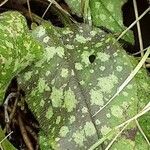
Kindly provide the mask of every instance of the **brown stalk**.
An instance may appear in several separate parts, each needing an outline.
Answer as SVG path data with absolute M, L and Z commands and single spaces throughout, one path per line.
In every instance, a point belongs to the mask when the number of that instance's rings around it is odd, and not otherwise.
M 18 120 L 21 133 L 25 143 L 28 149 L 29 150 L 34 150 L 33 147 L 33 146 L 29 138 L 26 130 L 23 122 L 21 116 L 19 112 L 18 114 Z

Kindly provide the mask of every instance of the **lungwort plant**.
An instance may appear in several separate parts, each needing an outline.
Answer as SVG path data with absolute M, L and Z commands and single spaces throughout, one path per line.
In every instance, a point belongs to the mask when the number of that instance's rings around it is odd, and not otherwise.
M 39 138 L 39 143 L 41 150 L 101 150 L 105 149 L 118 150 L 149 150 L 150 128 L 149 104 L 150 94 L 150 80 L 146 70 L 142 66 L 149 55 L 150 51 L 149 48 L 139 63 L 134 57 L 126 53 L 121 44 L 116 40 L 115 36 L 120 33 L 125 29 L 122 22 L 121 12 L 121 8 L 125 1 L 110 1 L 100 0 L 86 1 L 78 0 L 70 1 L 66 0 L 73 12 L 80 16 L 84 17 L 86 23 L 78 24 L 77 22 L 73 27 L 68 25 L 63 28 L 55 27 L 49 22 L 45 22 L 31 31 L 27 27 L 25 19 L 19 12 L 7 12 L 0 15 L 0 29 L 1 33 L 0 38 L 0 61 L 1 65 L 0 84 L 0 102 L 2 103 L 6 89 L 14 76 L 16 76 L 18 81 L 19 86 L 25 93 L 25 100 L 39 123 L 40 127 Z M 132 43 L 133 39 L 132 32 L 128 32 L 122 39 Z M 113 32 L 109 34 L 99 28 L 100 26 L 104 26 Z

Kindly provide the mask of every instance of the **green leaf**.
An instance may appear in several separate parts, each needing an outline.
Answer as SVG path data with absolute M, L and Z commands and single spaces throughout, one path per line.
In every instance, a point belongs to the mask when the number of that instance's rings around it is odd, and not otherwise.
M 0 64 L 0 104 L 1 104 L 4 97 L 4 95 L 8 85 L 10 84 L 11 79 L 15 76 L 23 69 L 34 61 L 39 59 L 42 55 L 43 51 L 42 46 L 38 43 L 31 37 L 29 29 L 28 29 L 26 21 L 24 17 L 19 13 L 15 11 L 9 11 L 11 12 L 7 12 L 0 14 Z
M 72 11 L 72 13 L 75 13 L 76 15 L 84 17 L 85 20 L 89 19 L 92 19 L 93 26 L 94 25 L 98 27 L 104 27 L 109 30 L 113 32 L 114 34 L 119 36 L 126 28 L 123 23 L 122 7 L 126 2 L 128 0 L 113 0 L 115 1 L 109 0 L 87 0 L 89 1 L 81 0 L 65 0 L 67 4 L 68 4 Z M 133 34 L 131 31 L 128 31 L 124 37 L 122 38 L 128 42 L 133 43 L 134 43 L 134 39 Z M 90 17 L 91 15 L 91 18 Z
M 91 13 L 93 24 L 99 27 L 102 26 L 108 29 L 109 29 L 115 33 L 119 35 L 122 31 L 123 32 L 126 28 L 123 24 L 122 10 L 121 9 L 124 3 L 125 5 L 126 0 L 114 0 L 116 1 L 108 0 L 93 0 L 91 1 L 90 2 Z M 133 43 L 134 41 L 133 35 L 131 31 L 127 31 L 129 32 L 122 38 L 125 40 L 129 42 Z
M 73 14 L 75 14 L 81 17 L 82 15 L 82 6 L 81 8 L 82 1 L 85 1 L 83 0 L 70 0 L 72 1 L 68 0 L 65 0 L 65 1 L 70 8 Z
M 94 117 L 91 116 L 100 109 L 117 91 L 117 90 L 129 75 L 137 63 L 135 59 L 127 55 L 126 53 L 111 34 L 107 34 L 98 28 L 93 28 L 81 23 L 78 29 L 73 31 L 68 28 L 57 28 L 45 23 L 43 26 L 40 26 L 33 31 L 33 35 L 45 48 L 45 53 L 43 58 L 39 61 L 26 68 L 20 75 L 18 79 L 20 86 L 26 91 L 26 100 L 30 108 L 35 115 L 40 124 L 41 130 L 39 135 L 40 139 L 40 145 L 42 150 L 47 149 L 55 149 L 53 150 L 62 149 L 71 149 L 75 150 L 82 149 L 87 149 L 90 147 L 101 138 L 106 136 L 106 134 L 120 124 L 137 114 L 142 106 L 139 106 L 139 95 L 142 96 L 141 103 L 145 106 L 150 97 L 144 97 L 146 91 L 140 93 L 141 85 L 139 81 L 142 75 L 143 83 L 149 85 L 148 78 L 145 70 L 141 70 L 129 84 L 109 105 Z M 99 150 L 105 148 L 111 139 L 112 140 L 114 136 L 110 136 L 99 146 Z M 128 131 L 136 128 L 136 124 L 134 123 L 128 127 Z
M 3 148 L 3 150 L 16 150 L 16 148 L 6 139 L 3 141 L 4 138 L 5 138 L 5 135 L 2 129 L 0 128 L 0 142 L 1 143 L 0 146 L 2 146 L 0 148 L 2 147 Z M 3 141 L 3 142 L 2 141 Z
M 134 133 L 136 130 L 135 131 L 133 130 L 129 131 L 133 133 L 132 134 L 128 133 L 129 134 L 125 136 L 123 134 L 121 138 L 118 138 L 117 142 L 114 143 L 110 149 L 111 150 L 119 149 L 122 150 L 127 150 L 125 149 L 130 150 L 134 150 L 132 149 L 141 150 L 149 150 L 149 147 L 145 140 L 140 133 L 140 132 L 135 133 L 136 135 L 135 137 Z M 128 136 L 128 139 L 127 137 Z

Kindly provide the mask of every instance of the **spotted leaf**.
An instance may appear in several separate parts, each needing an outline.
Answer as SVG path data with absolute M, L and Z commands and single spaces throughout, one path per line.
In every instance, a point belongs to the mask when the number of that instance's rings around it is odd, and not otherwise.
M 99 27 L 102 26 L 106 28 L 119 35 L 120 34 L 127 28 L 123 25 L 122 5 L 126 3 L 126 0 L 117 0 L 113 1 L 109 0 L 92 0 L 90 1 L 90 5 L 91 11 L 92 21 L 94 25 Z M 130 31 L 122 38 L 125 40 L 129 42 L 133 43 L 134 40 L 133 35 L 131 31 Z
M 111 34 L 107 34 L 103 31 L 97 28 L 93 28 L 81 23 L 80 27 L 74 31 L 69 28 L 57 28 L 47 23 L 40 26 L 33 31 L 33 37 L 43 44 L 45 50 L 43 58 L 39 61 L 33 64 L 27 68 L 19 75 L 18 80 L 20 86 L 26 93 L 26 100 L 30 108 L 35 115 L 40 124 L 41 130 L 39 135 L 41 148 L 42 150 L 46 149 L 63 150 L 85 150 L 92 146 L 98 139 L 104 137 L 115 127 L 135 115 L 144 105 L 149 99 L 148 96 L 142 98 L 139 107 L 139 95 L 145 94 L 146 91 L 140 94 L 139 90 L 143 87 L 137 82 L 142 78 L 146 78 L 142 81 L 145 82 L 145 87 L 148 87 L 149 83 L 149 79 L 146 74 L 146 72 L 142 70 L 130 83 L 108 106 L 95 116 L 93 116 L 100 108 L 104 106 L 117 91 L 120 86 L 128 76 L 137 63 L 134 59 L 126 54 L 126 53 Z M 102 149 L 106 147 L 108 143 L 114 136 L 108 137 L 97 149 Z M 124 136 L 129 143 L 133 143 L 129 136 L 125 135 Z M 137 128 L 134 123 L 126 132 L 135 128 L 135 132 Z
M 99 27 L 103 27 L 107 30 L 114 33 L 119 36 L 126 28 L 123 23 L 122 6 L 128 1 L 126 0 L 114 0 L 116 1 L 108 0 L 70 0 L 66 0 L 64 1 L 68 4 L 72 11 L 72 13 L 84 18 L 84 20 L 89 21 L 87 22 L 92 22 L 93 25 Z M 131 43 L 135 42 L 134 41 L 134 38 L 132 32 L 130 31 L 129 30 L 123 38 L 125 40 Z
M 4 95 L 8 85 L 10 84 L 11 79 L 15 76 L 23 69 L 30 64 L 34 60 L 38 60 L 40 56 L 41 58 L 42 52 L 42 46 L 37 43 L 32 37 L 29 32 L 29 30 L 27 26 L 25 18 L 19 13 L 14 11 L 7 12 L 0 14 L 0 103 L 1 103 L 4 97 Z

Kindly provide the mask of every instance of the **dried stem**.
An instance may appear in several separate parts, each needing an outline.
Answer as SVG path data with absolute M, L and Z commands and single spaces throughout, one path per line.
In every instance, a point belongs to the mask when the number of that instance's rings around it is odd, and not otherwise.
M 34 150 L 33 147 L 33 146 L 28 136 L 23 122 L 20 114 L 18 112 L 18 120 L 21 133 L 25 143 L 28 149 L 29 150 Z
M 141 54 L 142 57 L 144 55 L 143 48 L 143 43 L 141 31 L 140 24 L 139 20 L 137 23 L 138 36 L 140 48 Z M 136 0 L 133 0 L 134 11 L 135 13 L 136 21 L 138 18 L 138 11 L 137 4 Z
M 13 132 L 12 130 L 6 137 L 5 135 L 5 139 L 4 137 L 0 142 L 0 149 L 3 150 L 4 150 L 2 146 L 2 144 Z
M 33 17 L 32 16 L 30 4 L 29 0 L 27 0 L 27 3 L 29 14 L 31 20 L 33 23 Z
M 9 101 L 11 98 L 16 96 L 16 93 L 13 92 L 9 94 L 6 99 L 4 103 L 4 108 L 5 118 L 5 122 L 8 123 L 9 121 L 9 116 L 7 110 Z
M 126 33 L 126 32 L 132 28 L 142 17 L 143 19 L 143 16 L 147 14 L 150 10 L 150 7 L 148 8 L 135 20 L 127 29 L 123 31 L 117 39 L 117 41 L 123 37 Z
M 4 5 L 4 4 L 8 2 L 8 0 L 5 0 L 0 3 L 0 7 Z
M 147 137 L 141 127 L 138 121 L 137 120 L 136 118 L 135 120 L 136 124 L 139 130 L 148 144 L 150 147 L 150 143 Z
M 51 6 L 52 4 L 52 2 L 50 2 L 48 6 L 42 16 L 43 19 L 45 15 Z
M 3 141 L 4 142 L 13 132 L 12 130 L 7 136 L 6 135 L 4 139 L 0 141 L 0 143 L 1 145 Z
M 30 126 L 25 126 L 26 130 L 26 132 L 27 130 L 29 134 L 32 135 L 32 136 L 36 142 L 38 139 L 37 134 L 32 130 Z
M 125 129 L 129 124 L 128 122 L 121 130 L 113 139 L 106 148 L 105 150 L 109 150 L 110 148 L 116 140 Z

